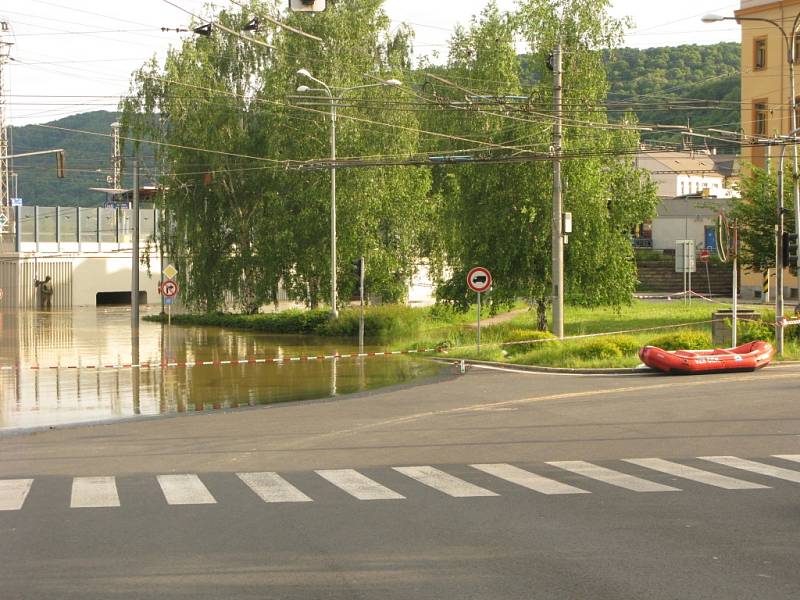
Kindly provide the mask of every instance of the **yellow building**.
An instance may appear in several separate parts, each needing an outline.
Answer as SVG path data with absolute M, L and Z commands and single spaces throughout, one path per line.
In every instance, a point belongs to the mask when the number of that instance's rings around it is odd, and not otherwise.
M 743 133 L 751 138 L 765 138 L 780 134 L 788 134 L 791 130 L 791 115 L 792 93 L 790 87 L 789 58 L 786 38 L 791 41 L 793 24 L 800 11 L 800 0 L 741 0 L 741 8 L 734 13 L 742 28 L 741 61 L 741 117 Z M 766 159 L 765 147 L 751 147 L 743 148 L 743 159 L 763 167 Z M 800 80 L 800 63 L 795 68 L 795 79 Z M 800 43 L 795 54 L 800 60 Z M 750 19 L 769 19 L 772 23 Z M 800 90 L 800 81 L 796 82 L 796 90 Z

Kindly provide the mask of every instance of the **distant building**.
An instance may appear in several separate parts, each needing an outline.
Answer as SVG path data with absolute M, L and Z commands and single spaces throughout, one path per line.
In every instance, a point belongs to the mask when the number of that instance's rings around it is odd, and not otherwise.
M 647 170 L 656 186 L 659 199 L 656 217 L 651 221 L 643 224 L 632 234 L 634 246 L 662 250 L 674 250 L 676 240 L 693 239 L 698 249 L 708 248 L 715 252 L 717 215 L 730 207 L 730 199 L 737 196 L 735 189 L 735 158 L 697 151 L 651 151 L 644 148 L 637 157 L 638 167 Z

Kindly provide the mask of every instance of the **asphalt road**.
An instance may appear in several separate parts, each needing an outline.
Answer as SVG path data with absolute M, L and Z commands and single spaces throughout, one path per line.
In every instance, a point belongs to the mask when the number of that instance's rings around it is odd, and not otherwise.
M 257 409 L 66 429 L 0 438 L 0 595 L 1 599 L 268 599 L 675 599 L 783 599 L 800 597 L 800 402 L 800 367 L 784 366 L 753 373 L 688 377 L 547 375 L 477 369 L 414 386 L 318 402 L 296 403 Z

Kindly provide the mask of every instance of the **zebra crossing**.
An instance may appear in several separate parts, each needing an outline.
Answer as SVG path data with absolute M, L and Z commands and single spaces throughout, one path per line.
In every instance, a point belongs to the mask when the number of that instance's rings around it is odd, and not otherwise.
M 708 469 L 660 458 L 639 458 L 619 459 L 620 469 L 579 460 L 546 462 L 547 476 L 535 472 L 539 467 L 522 467 L 505 463 L 482 464 L 448 467 L 459 472 L 459 477 L 431 465 L 390 467 L 391 472 L 403 475 L 407 483 L 402 487 L 412 489 L 415 484 L 450 498 L 490 498 L 508 494 L 508 487 L 525 489 L 542 495 L 575 495 L 600 493 L 596 485 L 594 491 L 583 487 L 590 481 L 636 493 L 682 492 L 680 480 L 727 490 L 766 490 L 773 486 L 751 480 L 751 476 L 800 483 L 800 471 L 766 462 L 730 456 L 695 457 Z M 349 497 L 361 501 L 402 501 L 412 496 L 407 492 L 403 493 L 354 469 L 314 470 L 315 475 Z M 242 472 L 235 474 L 242 485 L 265 503 L 310 503 L 324 500 L 328 496 L 316 487 L 316 496 L 307 494 L 285 476 L 275 472 Z M 115 476 L 73 477 L 69 505 L 70 509 L 124 508 L 126 498 L 120 496 Z M 198 474 L 157 474 L 155 480 L 166 504 L 171 506 L 215 505 L 218 501 Z M 0 511 L 21 511 L 35 486 L 35 478 L 0 479 Z M 774 455 L 765 460 L 800 464 L 800 455 Z M 721 468 L 734 473 L 735 477 L 717 471 Z M 667 475 L 669 484 L 654 479 Z M 637 468 L 635 476 L 623 469 Z M 561 481 L 558 477 L 567 477 L 569 482 Z

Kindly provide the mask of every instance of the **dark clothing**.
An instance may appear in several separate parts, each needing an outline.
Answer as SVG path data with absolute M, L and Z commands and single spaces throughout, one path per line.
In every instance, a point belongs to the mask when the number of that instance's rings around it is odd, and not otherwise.
M 52 283 L 49 276 L 43 281 L 36 281 L 35 284 L 39 289 L 40 303 L 41 308 L 46 309 L 52 308 L 52 297 L 54 292 Z

